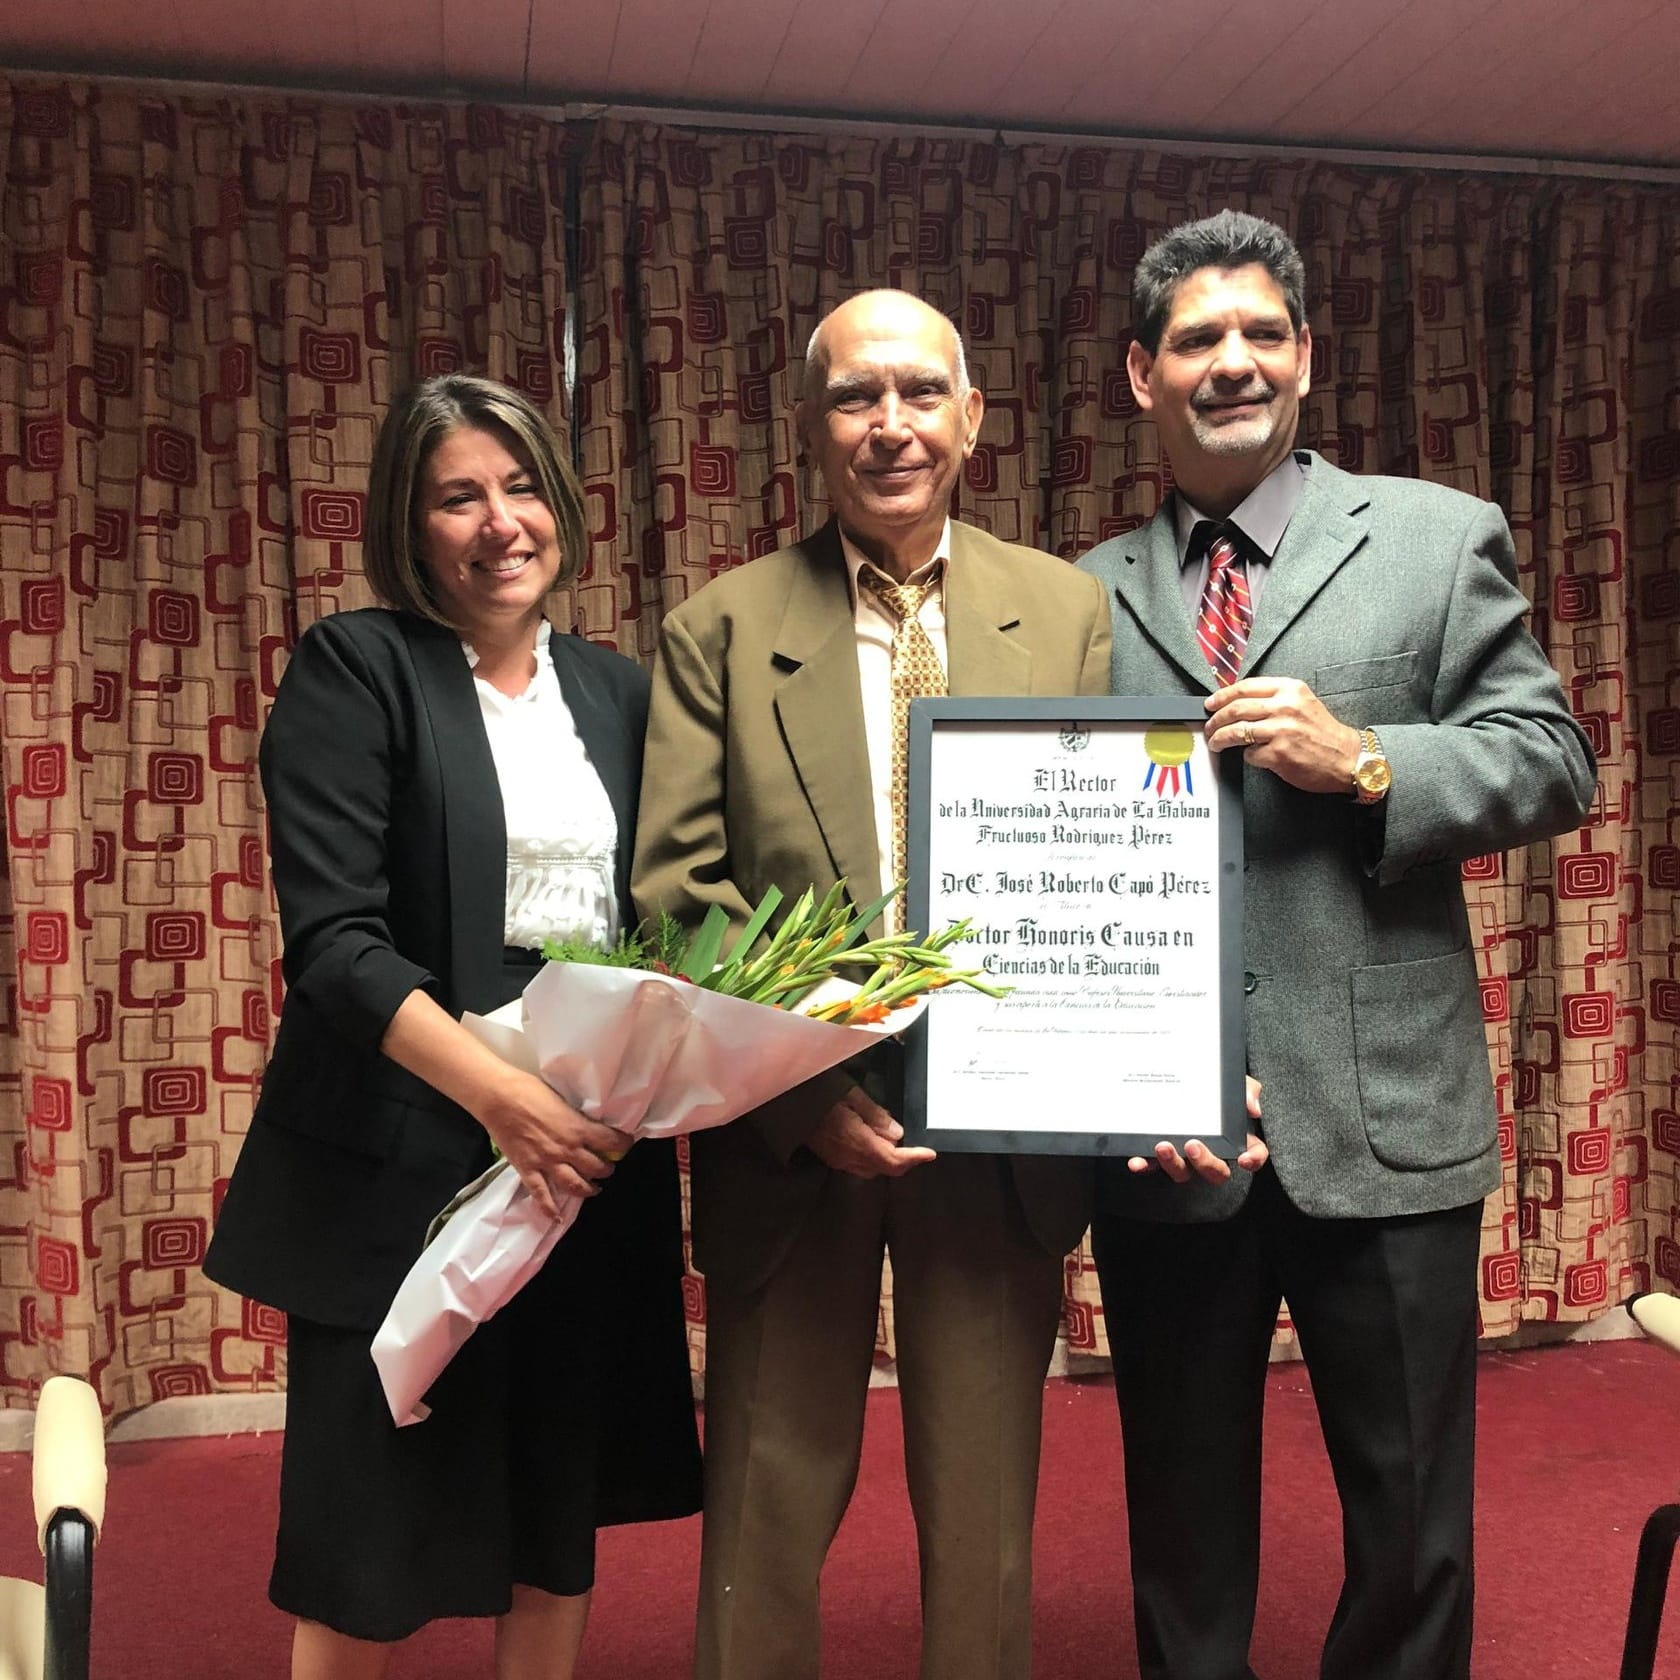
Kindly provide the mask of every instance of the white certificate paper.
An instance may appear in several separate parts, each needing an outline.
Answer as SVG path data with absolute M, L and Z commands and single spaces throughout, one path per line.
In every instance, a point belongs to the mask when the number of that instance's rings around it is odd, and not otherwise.
M 1199 703 L 1172 701 L 918 701 L 912 768 L 911 925 L 937 927 L 966 916 L 974 928 L 961 959 L 1013 991 L 1001 1001 L 955 987 L 934 995 L 912 1052 L 907 1107 L 914 1129 L 935 1147 L 1100 1154 L 1146 1152 L 1157 1141 L 1197 1138 L 1230 1155 L 1243 1145 L 1240 798 L 1222 783 L 1202 733 Z

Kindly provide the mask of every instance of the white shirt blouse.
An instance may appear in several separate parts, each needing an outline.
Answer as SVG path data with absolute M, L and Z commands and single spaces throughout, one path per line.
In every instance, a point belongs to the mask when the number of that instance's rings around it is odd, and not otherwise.
M 540 622 L 535 639 L 536 671 L 522 694 L 509 697 L 476 675 L 474 681 L 501 792 L 507 839 L 504 945 L 535 950 L 546 938 L 575 939 L 609 947 L 618 936 L 615 869 L 618 838 L 616 816 L 559 687 L 550 650 L 550 625 Z M 477 667 L 477 652 L 462 643 L 470 667 Z

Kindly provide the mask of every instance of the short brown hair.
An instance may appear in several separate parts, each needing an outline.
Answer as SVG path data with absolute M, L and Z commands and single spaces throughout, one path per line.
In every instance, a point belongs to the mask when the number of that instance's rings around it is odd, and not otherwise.
M 379 601 L 459 631 L 440 608 L 420 554 L 418 504 L 423 472 L 433 451 L 445 436 L 463 426 L 495 433 L 531 462 L 543 501 L 556 517 L 562 557 L 556 585 L 570 580 L 581 568 L 586 551 L 582 492 L 575 474 L 561 454 L 551 427 L 541 412 L 522 394 L 494 380 L 453 373 L 429 379 L 397 397 L 387 412 L 376 441 L 367 495 L 363 557 L 364 571 Z
M 1262 267 L 1279 289 L 1297 338 L 1305 322 L 1305 278 L 1303 261 L 1295 244 L 1279 225 L 1244 212 L 1227 209 L 1212 216 L 1178 225 L 1150 245 L 1133 271 L 1133 336 L 1151 356 L 1157 353 L 1179 284 L 1201 269 L 1229 270 L 1255 264 Z

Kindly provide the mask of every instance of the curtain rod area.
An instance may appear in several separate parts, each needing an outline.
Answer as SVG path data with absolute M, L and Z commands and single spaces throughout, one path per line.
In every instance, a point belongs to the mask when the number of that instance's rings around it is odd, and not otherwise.
M 1588 179 L 1670 186 L 1680 185 L 1680 167 L 1508 155 L 1371 149 L 1325 143 L 1219 140 L 1179 134 L 1139 134 L 1102 130 L 1069 131 L 950 121 L 929 122 L 870 114 L 826 114 L 796 111 L 752 111 L 578 98 L 559 103 L 535 101 L 492 89 L 464 87 L 368 88 L 323 82 L 274 83 L 220 82 L 101 73 L 94 69 L 0 68 L 0 75 L 38 81 L 79 80 L 161 93 L 324 98 L 383 102 L 485 103 L 558 122 L 616 120 L 718 130 L 881 138 L 990 139 L 1006 145 L 1088 145 L 1118 149 L 1156 149 L 1200 156 L 1302 158 L 1357 167 L 1457 174 L 1505 174 Z
M 1368 167 L 1414 169 L 1450 173 L 1481 172 L 1563 176 L 1680 185 L 1680 167 L 1510 156 L 1379 150 L 1324 144 L 1232 141 L 1163 134 L 1147 135 L 1096 130 L 1070 131 L 971 124 L 929 124 L 902 119 L 826 117 L 795 113 L 720 113 L 654 105 L 639 106 L 619 104 L 565 106 L 572 119 L 609 117 L 635 121 L 664 121 L 686 126 L 866 135 L 874 138 L 907 135 L 949 138 L 991 138 L 1005 144 L 1093 145 L 1118 149 L 1155 149 L 1205 156 L 1301 158 Z

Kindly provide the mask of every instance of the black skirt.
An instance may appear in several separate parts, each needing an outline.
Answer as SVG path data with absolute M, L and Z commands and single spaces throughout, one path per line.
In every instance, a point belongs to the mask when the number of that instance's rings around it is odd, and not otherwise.
M 287 1428 L 282 1457 L 280 1525 L 270 1596 L 278 1608 L 359 1638 L 393 1642 L 438 1617 L 503 1615 L 516 1582 L 570 1596 L 592 1585 L 596 1526 L 687 1515 L 699 1508 L 700 1473 L 681 1299 L 682 1260 L 674 1150 L 670 1143 L 640 1143 L 631 1150 L 531 1282 L 495 1318 L 474 1332 L 426 1397 L 432 1415 L 400 1430 L 392 1422 L 371 1358 L 372 1333 L 290 1318 Z M 525 977 L 512 965 L 510 996 Z

